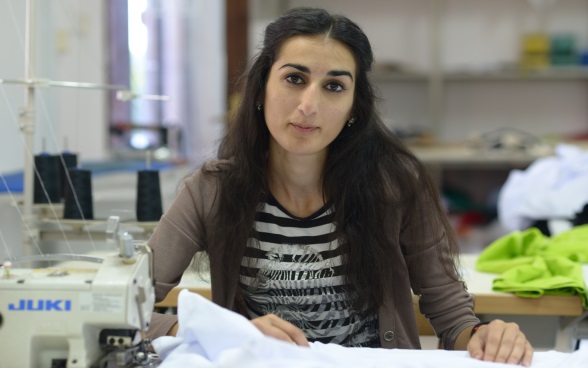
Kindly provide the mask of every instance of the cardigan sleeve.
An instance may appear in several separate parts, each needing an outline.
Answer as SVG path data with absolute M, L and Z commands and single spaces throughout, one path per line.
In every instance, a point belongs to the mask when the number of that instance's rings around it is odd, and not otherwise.
M 172 288 L 178 285 L 185 271 L 189 266 L 195 254 L 206 249 L 206 232 L 205 225 L 206 219 L 210 214 L 210 208 L 215 189 L 211 183 L 211 179 L 199 170 L 186 179 L 182 188 L 170 207 L 163 216 L 149 240 L 149 245 L 152 249 L 154 257 L 154 270 L 156 302 L 163 300 Z M 177 320 L 176 316 L 170 315 L 153 314 L 148 334 L 150 338 L 155 338 L 166 334 Z
M 452 230 L 446 225 L 443 212 L 439 210 L 440 206 L 433 206 L 431 201 L 439 201 L 435 191 L 428 189 L 426 183 L 420 183 L 422 185 L 410 207 L 403 216 L 400 235 L 400 240 L 409 274 L 410 282 L 413 293 L 419 297 L 419 304 L 420 312 L 428 318 L 437 334 L 446 349 L 453 349 L 456 339 L 464 329 L 479 322 L 473 311 L 473 297 L 467 291 L 465 285 L 452 268 L 453 262 L 450 243 L 453 239 L 447 232 Z

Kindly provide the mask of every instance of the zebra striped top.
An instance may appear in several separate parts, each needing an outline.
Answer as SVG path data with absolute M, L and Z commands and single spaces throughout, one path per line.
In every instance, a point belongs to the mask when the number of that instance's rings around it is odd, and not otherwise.
M 341 268 L 342 260 L 337 239 L 332 239 L 334 233 L 333 212 L 325 207 L 306 218 L 297 218 L 289 213 L 271 196 L 257 214 L 255 225 L 257 239 L 250 239 L 241 264 L 239 286 L 243 292 L 249 317 L 253 318 L 272 313 L 301 328 L 310 342 L 335 343 L 345 346 L 364 347 L 379 347 L 378 320 L 375 314 L 363 319 L 351 307 L 354 294 L 344 282 Z

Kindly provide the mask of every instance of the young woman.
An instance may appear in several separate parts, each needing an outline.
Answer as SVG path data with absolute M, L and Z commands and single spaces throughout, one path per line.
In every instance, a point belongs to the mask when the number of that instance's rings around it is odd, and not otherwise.
M 529 365 L 534 351 L 516 324 L 494 321 L 475 329 L 479 322 L 473 312 L 473 302 L 456 270 L 457 247 L 437 194 L 422 164 L 383 125 L 376 110 L 374 93 L 367 74 L 374 60 L 369 40 L 357 25 L 348 19 L 319 9 L 301 8 L 289 11 L 267 26 L 263 47 L 245 77 L 242 102 L 221 143 L 217 157 L 188 178 L 180 194 L 164 216 L 149 242 L 154 251 L 158 301 L 162 299 L 178 282 L 195 254 L 203 251 L 209 256 L 213 302 L 246 315 L 265 334 L 301 345 L 314 341 L 354 346 L 397 348 L 420 348 L 412 296 L 418 295 L 420 311 L 430 320 L 445 349 L 468 349 L 473 358 Z M 174 316 L 153 315 L 150 337 L 175 333 L 177 321 Z

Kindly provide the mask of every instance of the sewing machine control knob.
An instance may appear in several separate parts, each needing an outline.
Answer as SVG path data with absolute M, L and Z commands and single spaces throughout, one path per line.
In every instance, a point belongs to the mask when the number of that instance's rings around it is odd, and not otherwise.
M 123 263 L 134 263 L 135 248 L 132 235 L 126 232 L 119 235 L 119 256 L 123 259 Z

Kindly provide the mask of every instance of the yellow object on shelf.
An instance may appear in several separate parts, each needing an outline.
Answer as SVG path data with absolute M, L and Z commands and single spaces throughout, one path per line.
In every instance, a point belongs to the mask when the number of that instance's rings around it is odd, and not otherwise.
M 525 70 L 532 70 L 545 69 L 550 66 L 550 41 L 547 35 L 540 33 L 531 33 L 523 36 L 521 50 L 521 68 Z

